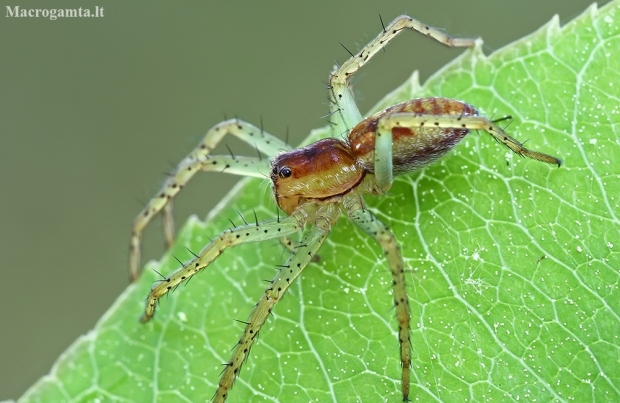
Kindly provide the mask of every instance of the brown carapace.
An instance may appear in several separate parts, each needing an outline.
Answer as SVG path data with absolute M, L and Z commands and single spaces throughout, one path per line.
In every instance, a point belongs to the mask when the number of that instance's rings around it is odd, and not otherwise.
M 422 168 L 447 153 L 471 130 L 483 130 L 519 155 L 559 166 L 562 162 L 555 157 L 527 149 L 494 122 L 480 115 L 474 107 L 463 102 L 444 98 L 426 98 L 410 100 L 393 106 L 364 119 L 357 108 L 348 79 L 392 39 L 406 29 L 416 30 L 450 47 L 472 47 L 476 40 L 452 38 L 403 14 L 397 18 L 360 51 L 331 73 L 329 84 L 331 103 L 332 127 L 336 137 L 348 133 L 347 139 L 328 138 L 298 149 L 293 149 L 275 137 L 245 122 L 236 119 L 223 122 L 209 130 L 202 141 L 180 164 L 134 221 L 130 249 L 130 271 L 132 279 L 138 278 L 140 263 L 140 248 L 143 229 L 157 213 L 163 212 L 166 240 L 171 243 L 174 235 L 171 212 L 171 200 L 198 171 L 222 172 L 248 176 L 262 177 L 269 172 L 274 196 L 279 206 L 288 216 L 228 229 L 213 239 L 195 258 L 161 280 L 150 290 L 142 322 L 153 318 L 158 301 L 171 290 L 204 269 L 228 248 L 244 243 L 278 239 L 291 250 L 291 255 L 271 282 L 245 322 L 245 329 L 222 373 L 214 398 L 216 403 L 225 401 L 258 334 L 273 308 L 300 273 L 313 259 L 334 225 L 343 213 L 360 229 L 375 240 L 382 249 L 392 275 L 394 312 L 397 319 L 402 400 L 409 401 L 411 361 L 410 325 L 411 319 L 405 279 L 405 265 L 394 234 L 364 205 L 363 194 L 384 194 L 391 187 L 394 176 Z M 272 160 L 228 155 L 211 156 L 211 152 L 226 135 L 233 135 L 250 144 Z M 292 242 L 289 237 L 300 232 L 304 235 L 299 243 Z

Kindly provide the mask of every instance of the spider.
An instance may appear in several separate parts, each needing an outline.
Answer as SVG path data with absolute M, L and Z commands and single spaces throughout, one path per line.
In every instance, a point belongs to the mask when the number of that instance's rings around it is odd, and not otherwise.
M 287 216 L 225 230 L 201 250 L 195 258 L 154 285 L 149 293 L 141 321 L 146 322 L 153 317 L 159 299 L 181 283 L 203 270 L 228 248 L 244 243 L 279 239 L 290 249 L 291 254 L 251 312 L 242 335 L 225 366 L 214 397 L 215 403 L 225 401 L 258 334 L 275 305 L 306 266 L 311 262 L 333 226 L 343 213 L 357 226 L 376 241 L 382 249 L 392 274 L 393 297 L 398 328 L 399 353 L 402 370 L 401 387 L 403 401 L 409 401 L 411 360 L 410 325 L 411 318 L 405 280 L 405 265 L 394 234 L 364 205 L 363 194 L 383 195 L 390 189 L 395 175 L 405 174 L 424 167 L 445 154 L 472 130 L 481 129 L 520 156 L 560 166 L 562 161 L 552 156 L 527 149 L 494 122 L 479 115 L 475 107 L 458 100 L 443 98 L 427 98 L 413 99 L 387 108 L 364 119 L 356 106 L 349 79 L 380 50 L 407 28 L 424 34 L 449 47 L 473 47 L 475 39 L 453 38 L 406 15 L 401 15 L 389 24 L 359 52 L 334 69 L 329 78 L 330 105 L 335 133 L 346 135 L 346 139 L 327 138 L 294 150 L 279 139 L 248 123 L 235 119 L 222 122 L 210 129 L 200 143 L 181 163 L 133 222 L 130 250 L 130 274 L 133 281 L 138 277 L 142 231 L 155 215 L 162 211 L 167 244 L 173 241 L 172 209 L 171 200 L 198 171 L 217 171 L 246 176 L 262 177 L 269 171 L 274 199 Z M 210 156 L 211 152 L 226 135 L 233 135 L 254 146 L 270 159 L 232 156 Z M 291 243 L 289 236 L 304 231 L 300 244 Z

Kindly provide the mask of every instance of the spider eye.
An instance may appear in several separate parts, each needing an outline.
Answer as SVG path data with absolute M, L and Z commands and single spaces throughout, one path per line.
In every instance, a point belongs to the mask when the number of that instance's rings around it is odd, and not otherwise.
M 278 174 L 281 178 L 287 178 L 291 176 L 292 175 L 292 171 L 289 167 L 285 166 L 281 168 Z

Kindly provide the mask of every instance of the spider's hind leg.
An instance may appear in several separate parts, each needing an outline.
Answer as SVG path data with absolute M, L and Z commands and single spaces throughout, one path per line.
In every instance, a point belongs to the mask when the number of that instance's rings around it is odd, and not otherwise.
M 526 148 L 522 143 L 510 136 L 498 125 L 484 116 L 455 114 L 439 115 L 407 113 L 396 113 L 384 117 L 379 120 L 378 133 L 388 133 L 400 128 L 411 129 L 411 133 L 416 135 L 417 139 L 422 139 L 429 144 L 444 142 L 446 146 L 439 149 L 440 153 L 430 156 L 425 164 L 431 162 L 456 145 L 469 130 L 483 130 L 490 134 L 496 141 L 504 145 L 519 156 L 528 158 L 547 163 L 561 166 L 562 161 L 556 157 Z

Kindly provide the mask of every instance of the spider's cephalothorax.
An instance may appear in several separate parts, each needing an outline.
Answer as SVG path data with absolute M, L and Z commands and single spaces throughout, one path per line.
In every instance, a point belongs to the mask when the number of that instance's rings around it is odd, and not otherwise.
M 278 205 L 289 216 L 264 222 L 237 227 L 224 231 L 211 242 L 192 260 L 160 281 L 150 291 L 142 321 L 147 321 L 153 317 L 158 300 L 172 289 L 204 269 L 226 249 L 239 244 L 280 238 L 291 251 L 290 257 L 269 285 L 249 316 L 243 333 L 223 371 L 214 399 L 218 403 L 225 401 L 258 333 L 275 305 L 293 282 L 313 258 L 332 227 L 343 213 L 364 232 L 377 241 L 383 251 L 392 275 L 393 297 L 398 328 L 399 353 L 402 370 L 401 389 L 403 400 L 409 400 L 411 356 L 409 304 L 405 281 L 405 265 L 394 235 L 364 204 L 362 194 L 381 194 L 388 191 L 395 175 L 404 174 L 425 166 L 447 153 L 471 130 L 483 130 L 519 155 L 559 166 L 562 162 L 554 157 L 527 149 L 492 121 L 479 115 L 474 107 L 463 102 L 444 98 L 420 98 L 395 105 L 364 119 L 357 108 L 348 79 L 392 39 L 405 29 L 414 29 L 450 47 L 472 47 L 475 40 L 452 38 L 403 14 L 397 18 L 359 52 L 331 73 L 329 86 L 336 133 L 349 133 L 346 139 L 327 138 L 302 148 L 292 150 L 288 145 L 258 128 L 237 119 L 223 122 L 212 128 L 196 148 L 185 158 L 134 221 L 130 249 L 130 273 L 133 280 L 139 275 L 141 237 L 144 228 L 157 213 L 163 212 L 165 236 L 169 245 L 173 239 L 171 200 L 197 171 L 222 171 L 239 175 L 261 177 L 269 171 L 274 196 Z M 231 134 L 256 147 L 260 153 L 273 158 L 271 162 L 261 158 L 209 155 L 226 134 Z M 288 237 L 305 229 L 302 241 L 293 247 Z
M 322 202 L 338 198 L 358 187 L 365 175 L 365 170 L 356 159 L 347 144 L 340 140 L 333 138 L 327 138 L 302 148 L 283 153 L 274 158 L 272 165 L 271 177 L 275 199 L 281 209 L 289 215 L 297 208 L 310 201 Z

